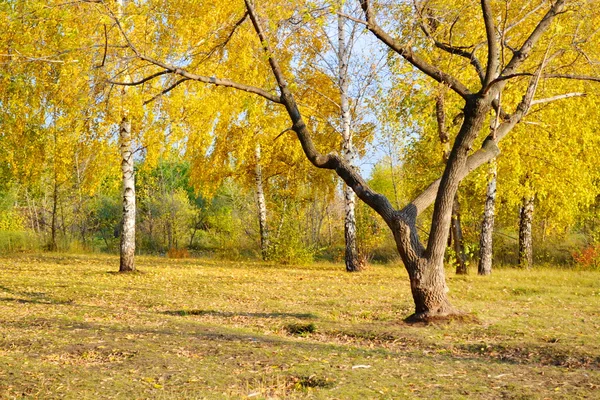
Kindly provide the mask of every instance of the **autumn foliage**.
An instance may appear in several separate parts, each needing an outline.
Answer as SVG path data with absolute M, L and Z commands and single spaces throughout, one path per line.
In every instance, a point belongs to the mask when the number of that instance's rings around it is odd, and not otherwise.
M 572 254 L 573 258 L 577 265 L 584 269 L 600 269 L 600 243 L 595 243 L 590 245 L 580 250 L 574 251 Z

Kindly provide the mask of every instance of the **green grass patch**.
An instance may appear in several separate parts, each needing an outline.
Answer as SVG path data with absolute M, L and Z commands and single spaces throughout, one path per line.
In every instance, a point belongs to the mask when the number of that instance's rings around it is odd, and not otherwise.
M 118 259 L 110 256 L 38 255 L 25 254 L 0 258 L 0 398 L 133 399 L 228 399 L 232 398 L 339 399 L 500 399 L 563 399 L 600 398 L 600 273 L 548 268 L 530 270 L 497 269 L 491 277 L 447 275 L 454 305 L 475 317 L 467 320 L 417 326 L 402 322 L 413 310 L 407 275 L 400 266 L 373 266 L 359 274 L 346 274 L 342 264 L 279 265 L 256 262 L 235 262 L 205 259 L 171 259 L 141 256 L 137 262 L 140 274 L 116 274 Z

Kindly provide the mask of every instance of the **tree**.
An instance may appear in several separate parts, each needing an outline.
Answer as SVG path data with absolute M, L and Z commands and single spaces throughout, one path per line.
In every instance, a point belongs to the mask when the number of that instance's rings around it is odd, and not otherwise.
M 261 157 L 260 144 L 257 144 L 255 149 L 256 161 L 255 169 L 256 191 L 256 197 L 259 219 L 260 243 L 261 252 L 263 260 L 268 260 L 269 244 L 269 234 L 267 220 L 267 212 L 265 194 L 264 195 L 263 179 L 261 161 Z
M 480 247 L 478 269 L 478 275 L 487 275 L 491 274 L 492 268 L 493 253 L 492 250 L 495 210 L 497 172 L 495 162 L 492 160 L 490 169 L 489 180 L 486 192 L 486 198 L 480 236 Z
M 509 20 L 497 25 L 498 18 L 516 18 L 493 9 L 489 1 L 482 0 L 477 13 L 481 18 L 471 18 L 460 25 L 461 30 L 471 30 L 483 24 L 485 34 L 483 44 L 472 47 L 452 44 L 448 41 L 432 43 L 436 48 L 472 66 L 478 81 L 469 83 L 477 88 L 471 89 L 457 77 L 445 71 L 441 65 L 433 65 L 405 38 L 395 39 L 377 21 L 378 8 L 368 0 L 359 1 L 365 17 L 362 23 L 388 48 L 431 79 L 443 84 L 462 99 L 464 117 L 454 141 L 443 174 L 407 205 L 400 209 L 395 209 L 387 198 L 371 189 L 357 171 L 336 153 L 323 154 L 317 148 L 293 92 L 295 85 L 290 85 L 278 57 L 288 54 L 282 49 L 271 45 L 278 32 L 266 31 L 256 9 L 250 0 L 244 0 L 245 10 L 231 10 L 248 16 L 260 45 L 279 92 L 278 96 L 269 90 L 220 78 L 205 76 L 190 72 L 185 67 L 159 60 L 141 52 L 129 38 L 126 31 L 120 29 L 128 47 L 138 62 L 149 65 L 154 74 L 173 74 L 186 79 L 252 93 L 284 107 L 291 121 L 293 130 L 308 160 L 317 168 L 334 170 L 355 193 L 381 216 L 393 233 L 399 253 L 409 274 L 415 309 L 412 319 L 419 320 L 448 317 L 460 313 L 450 304 L 443 263 L 454 200 L 460 181 L 475 169 L 499 155 L 498 143 L 528 114 L 532 106 L 579 95 L 571 93 L 555 95 L 547 98 L 535 99 L 540 83 L 546 79 L 579 79 L 600 80 L 595 77 L 584 77 L 577 74 L 579 63 L 563 64 L 564 58 L 552 57 L 553 41 L 547 39 L 547 33 L 556 27 L 556 22 L 559 17 L 568 22 L 565 16 L 566 0 L 558 0 L 550 4 L 544 3 L 523 18 L 531 25 L 526 34 L 510 38 L 506 36 Z M 434 204 L 431 228 L 427 244 L 420 242 L 416 226 L 416 219 L 430 204 Z M 471 152 L 492 109 L 500 115 L 501 124 L 484 139 L 479 150 Z M 445 16 L 439 18 L 447 38 L 452 36 L 456 20 L 446 20 Z M 261 8 L 261 14 L 272 17 L 283 10 L 268 3 Z M 514 50 L 506 63 L 501 55 L 509 49 Z M 587 11 L 583 5 L 577 9 L 569 9 L 570 14 Z M 487 61 L 484 68 L 479 59 L 481 53 L 485 54 Z M 545 73 L 549 67 L 562 68 L 559 72 Z M 512 93 L 503 97 L 508 101 L 500 102 L 500 93 Z M 473 11 L 474 7 L 470 3 L 463 6 Z M 134 82 L 122 82 L 129 85 Z
M 122 222 L 120 249 L 120 265 L 119 272 L 128 272 L 135 271 L 135 236 L 136 214 L 136 206 L 135 185 L 133 155 L 133 144 L 131 130 L 131 123 L 127 117 L 123 117 L 120 126 L 121 167 L 122 173 L 122 199 L 123 203 Z
M 27 2 L 3 2 L 0 6 L 0 13 L 7 26 L 0 36 L 3 53 L 0 57 L 3 67 L 0 77 L 0 122 L 3 127 L 0 161 L 3 166 L 3 179 L 14 182 L 23 190 L 32 227 L 45 240 L 47 249 L 64 249 L 75 240 L 84 247 L 88 245 L 87 206 L 103 178 L 115 169 L 104 164 L 117 159 L 106 155 L 114 149 L 99 125 L 100 113 L 95 106 L 95 81 L 88 73 L 95 64 L 96 51 L 79 51 L 93 49 L 96 31 L 94 26 L 79 24 L 81 6 L 65 7 L 52 2 L 31 0 Z

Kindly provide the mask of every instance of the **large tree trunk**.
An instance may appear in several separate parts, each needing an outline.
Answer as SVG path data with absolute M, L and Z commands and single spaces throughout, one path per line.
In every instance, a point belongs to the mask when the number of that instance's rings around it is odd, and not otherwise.
M 497 171 L 495 161 L 491 164 L 490 179 L 487 186 L 486 199 L 480 237 L 480 254 L 478 268 L 478 275 L 490 275 L 492 270 L 493 250 L 493 234 L 495 214 L 496 189 Z
M 464 243 L 461 222 L 460 204 L 459 202 L 458 195 L 455 195 L 453 209 L 452 207 L 451 228 L 451 234 L 456 263 L 456 274 L 465 275 L 468 273 L 468 269 L 464 247 Z
M 340 93 L 340 97 L 342 141 L 342 147 L 344 159 L 348 165 L 354 166 L 354 150 L 352 140 L 353 135 L 351 129 L 351 119 L 348 94 L 349 85 L 348 66 L 350 56 L 349 52 L 351 43 L 346 43 L 345 18 L 340 15 L 338 17 L 338 81 Z M 363 268 L 358 256 L 356 233 L 355 202 L 356 202 L 355 193 L 351 187 L 344 185 L 344 205 L 345 217 L 344 221 L 345 243 L 345 263 L 347 272 L 357 272 Z
M 532 224 L 534 208 L 534 196 L 532 196 L 523 198 L 523 204 L 520 210 L 519 233 L 519 267 L 530 269 L 533 265 L 533 255 L 532 232 Z
M 121 235 L 120 248 L 120 272 L 136 271 L 134 262 L 135 254 L 135 228 L 136 206 L 135 199 L 134 170 L 131 129 L 131 122 L 124 116 L 120 126 L 120 131 L 121 165 L 123 184 L 123 214 Z
M 452 209 L 451 224 L 448 243 L 448 246 L 452 245 L 454 250 L 456 264 L 456 274 L 468 274 L 461 223 L 460 208 L 460 204 L 458 199 L 458 195 L 455 195 Z M 447 131 L 445 122 L 446 118 L 444 103 L 445 103 L 444 90 L 446 89 L 442 89 L 436 98 L 436 117 L 438 129 L 438 133 L 443 151 L 443 161 L 447 164 L 450 154 L 450 149 L 449 136 Z
M 260 145 L 257 145 L 255 150 L 256 160 L 255 170 L 256 192 L 259 222 L 261 252 L 263 260 L 267 260 L 269 256 L 269 243 L 267 219 L 267 213 L 266 202 L 263 185 L 262 169 L 260 164 L 261 156 L 261 152 Z

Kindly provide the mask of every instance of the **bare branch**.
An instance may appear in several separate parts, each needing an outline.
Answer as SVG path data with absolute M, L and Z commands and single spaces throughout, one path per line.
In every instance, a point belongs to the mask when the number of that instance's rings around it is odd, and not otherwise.
M 500 153 L 496 143 L 501 141 L 527 113 L 532 103 L 544 67 L 545 67 L 548 55 L 548 48 L 542 62 L 535 73 L 531 78 L 526 92 L 514 113 L 508 116 L 508 119 L 498 126 L 496 125 L 479 150 L 472 154 L 467 158 L 465 166 L 458 173 L 458 180 L 460 181 L 475 169 L 494 158 Z M 441 178 L 435 181 L 431 184 L 407 206 L 403 210 L 413 209 L 418 215 L 434 202 L 441 182 Z M 497 108 L 501 111 L 500 102 L 498 99 Z
M 284 77 L 282 70 L 270 49 L 268 40 L 261 26 L 253 6 L 249 0 L 245 0 L 246 7 L 257 35 L 267 56 L 273 73 L 278 83 L 281 93 L 281 100 L 287 111 L 293 124 L 292 128 L 301 144 L 304 152 L 309 161 L 318 168 L 334 170 L 344 181 L 348 186 L 352 188 L 359 198 L 376 211 L 389 224 L 393 223 L 395 211 L 387 198 L 371 189 L 366 182 L 351 165 L 345 162 L 343 158 L 334 153 L 323 155 L 316 149 L 309 132 L 302 118 L 300 111 Z
M 551 102 L 559 100 L 564 99 L 575 97 L 585 97 L 587 93 L 576 92 L 572 92 L 574 93 L 568 93 L 551 97 L 542 99 L 532 100 L 530 104 L 530 105 L 534 105 L 539 104 Z
M 494 23 L 494 18 L 489 0 L 481 0 L 481 5 L 485 26 L 488 49 L 488 57 L 484 85 L 485 87 L 498 76 L 499 64 L 500 52 L 496 36 L 496 31 Z
M 542 74 L 540 78 L 547 79 L 562 79 L 577 80 L 595 82 L 600 82 L 600 76 L 581 75 L 573 74 L 564 74 L 553 73 L 549 74 Z M 512 79 L 522 77 L 530 77 L 534 75 L 534 73 L 528 72 L 524 72 L 520 73 L 516 73 L 509 75 L 504 75 L 497 78 L 492 82 L 492 85 L 499 82 Z
M 484 71 L 482 66 L 479 60 L 475 55 L 475 51 L 474 46 L 464 47 L 454 46 L 448 43 L 444 43 L 439 41 L 435 39 L 433 35 L 425 24 L 421 22 L 420 25 L 421 29 L 424 33 L 434 44 L 438 48 L 448 53 L 453 55 L 457 55 L 461 57 L 466 58 L 475 69 L 483 85 L 484 79 Z M 468 49 L 472 49 L 471 51 L 467 51 Z
M 565 2 L 567 0 L 557 0 L 537 25 L 530 35 L 519 49 L 514 52 L 513 56 L 504 69 L 501 74 L 501 76 L 506 76 L 514 74 L 516 71 L 524 62 L 529 56 L 535 45 L 549 28 L 556 17 L 556 16 L 560 14 L 564 8 Z
M 341 109 L 341 108 L 340 104 L 329 96 L 325 94 L 320 91 L 315 87 L 311 85 L 308 85 L 308 89 L 313 91 L 328 101 L 336 107 L 336 108 Z
M 95 68 L 100 68 L 104 67 L 107 55 L 108 45 L 108 38 L 107 27 L 105 23 L 104 26 L 104 38 L 105 36 L 104 51 L 102 61 L 99 65 L 95 66 Z
M 539 2 L 541 3 L 528 12 L 520 19 L 510 24 L 505 28 L 503 33 L 505 35 L 510 31 L 522 23 L 526 20 L 532 15 L 534 14 L 545 5 L 545 2 Z
M 189 78 L 183 78 L 178 80 L 167 88 L 162 91 L 158 94 L 147 100 L 143 102 L 143 105 L 146 105 L 164 95 L 168 93 L 184 82 L 190 80 Z
M 466 99 L 472 94 L 468 88 L 453 76 L 442 71 L 438 68 L 430 64 L 418 55 L 414 53 L 410 46 L 400 44 L 379 26 L 376 22 L 370 6 L 369 0 L 359 0 L 366 17 L 368 23 L 367 27 L 376 37 L 391 49 L 397 53 L 414 66 L 430 77 L 437 81 L 445 84 L 462 97 Z
M 273 140 L 274 141 L 275 141 L 281 137 L 281 136 L 287 132 L 292 131 L 293 131 L 293 127 L 289 127 L 291 128 L 287 128 L 277 135 Z
M 137 49 L 130 40 L 128 36 L 122 26 L 119 19 L 108 6 L 105 5 L 105 6 L 111 17 L 115 22 L 116 25 L 124 38 L 126 42 L 128 47 L 133 51 L 136 56 L 140 57 L 141 55 Z
M 171 73 L 179 75 L 190 80 L 194 80 L 213 85 L 233 88 L 258 95 L 276 103 L 282 104 L 280 97 L 272 94 L 264 89 L 236 82 L 226 79 L 222 79 L 214 77 L 208 77 L 195 74 L 189 72 L 184 69 L 154 59 L 143 54 L 135 47 L 122 27 L 119 20 L 107 6 L 108 11 L 118 27 L 128 46 L 140 60 L 146 61 L 164 70 L 136 82 L 110 82 L 114 84 L 128 86 L 139 85 L 149 80 L 165 74 Z
M 119 81 L 107 80 L 107 83 L 120 86 L 137 86 L 149 81 L 160 76 L 167 74 L 172 73 L 172 72 L 168 70 L 164 70 L 150 75 L 138 81 L 130 82 L 123 82 Z
M 234 35 L 237 30 L 238 27 L 241 26 L 248 16 L 248 12 L 245 12 L 243 16 L 235 23 L 232 29 L 226 39 L 221 43 L 212 48 L 206 55 L 203 60 L 204 61 L 211 57 L 217 50 L 222 49 L 227 46 L 227 45 Z
M 340 12 L 338 12 L 337 15 L 341 16 L 354 22 L 368 26 L 368 25 L 367 21 L 362 20 L 351 16 L 347 14 Z
M 555 74 L 543 74 L 542 76 L 543 78 L 552 79 L 563 79 L 580 80 L 585 81 L 600 82 L 600 76 L 588 76 L 584 75 L 568 74 L 557 74 L 553 73 Z

